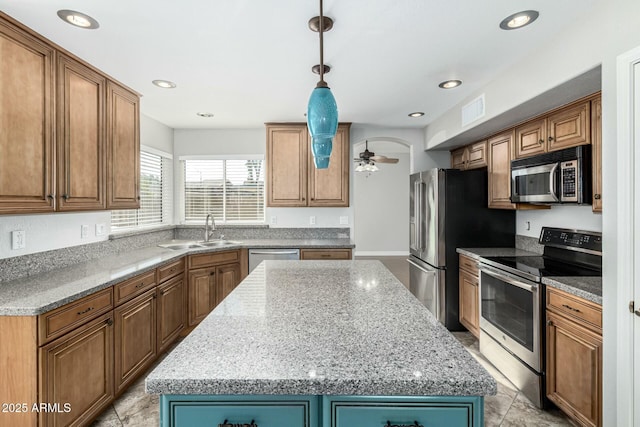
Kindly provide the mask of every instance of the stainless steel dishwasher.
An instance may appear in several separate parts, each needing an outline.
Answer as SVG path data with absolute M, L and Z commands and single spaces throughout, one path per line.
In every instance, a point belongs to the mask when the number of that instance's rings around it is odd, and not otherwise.
M 249 249 L 249 273 L 264 260 L 300 260 L 300 253 L 299 249 Z

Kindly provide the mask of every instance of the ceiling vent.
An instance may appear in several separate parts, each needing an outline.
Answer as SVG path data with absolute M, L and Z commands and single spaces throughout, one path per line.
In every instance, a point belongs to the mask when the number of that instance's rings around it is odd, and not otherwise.
M 485 116 L 485 94 L 481 95 L 469 103 L 462 107 L 461 111 L 462 115 L 462 127 L 466 126 L 475 121 Z

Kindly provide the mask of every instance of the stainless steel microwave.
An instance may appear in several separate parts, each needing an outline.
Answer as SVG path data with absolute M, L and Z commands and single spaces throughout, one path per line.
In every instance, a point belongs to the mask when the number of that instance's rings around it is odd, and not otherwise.
M 528 203 L 551 204 L 562 203 L 591 204 L 591 145 L 583 145 L 576 147 L 560 150 L 517 160 L 511 161 L 511 201 L 515 203 L 521 202 Z

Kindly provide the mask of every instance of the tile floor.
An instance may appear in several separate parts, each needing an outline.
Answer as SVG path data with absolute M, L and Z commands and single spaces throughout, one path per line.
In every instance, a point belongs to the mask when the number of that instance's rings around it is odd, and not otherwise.
M 556 409 L 542 411 L 537 408 L 525 397 L 521 394 L 513 384 L 490 364 L 479 352 L 477 340 L 468 332 L 454 332 L 453 334 L 496 380 L 498 384 L 498 392 L 496 396 L 486 396 L 485 401 L 485 427 L 532 427 L 555 426 L 576 426 L 562 412 Z M 101 414 L 92 425 L 92 427 L 158 427 L 159 415 L 159 405 L 158 396 L 148 395 L 144 392 L 144 375 Z M 407 288 L 409 281 L 409 271 L 406 257 L 360 257 L 356 259 L 379 259 Z

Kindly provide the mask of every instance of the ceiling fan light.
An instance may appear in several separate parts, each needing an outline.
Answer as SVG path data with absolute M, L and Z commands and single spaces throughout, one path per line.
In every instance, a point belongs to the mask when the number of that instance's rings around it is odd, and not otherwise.
M 365 171 L 365 168 L 362 163 L 359 163 L 357 167 L 355 168 L 355 172 L 361 172 Z
M 379 169 L 376 165 L 372 163 L 370 166 L 370 171 L 373 172 L 378 171 Z

